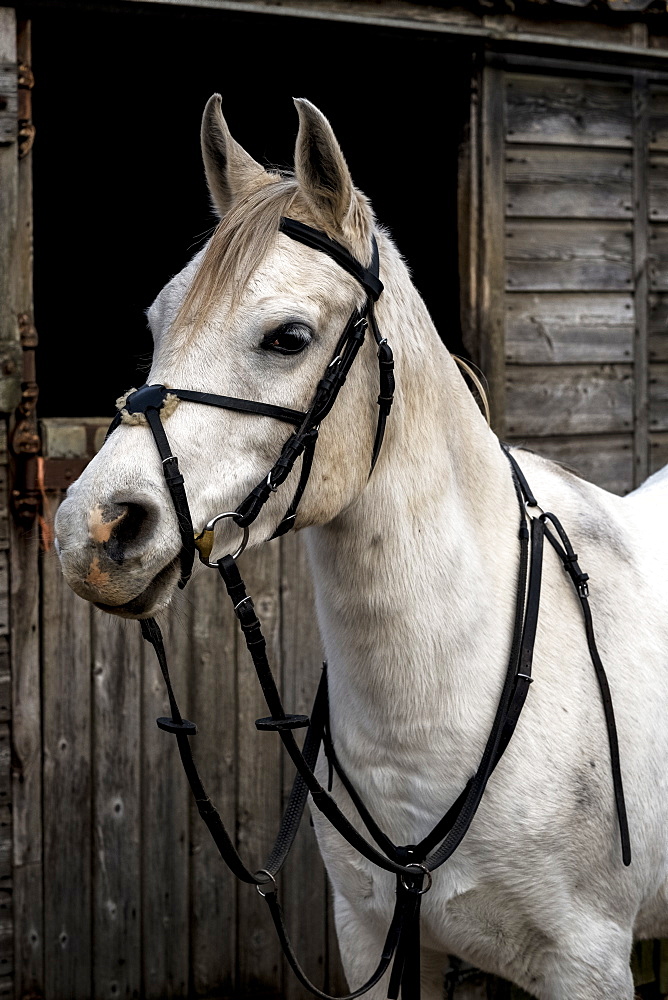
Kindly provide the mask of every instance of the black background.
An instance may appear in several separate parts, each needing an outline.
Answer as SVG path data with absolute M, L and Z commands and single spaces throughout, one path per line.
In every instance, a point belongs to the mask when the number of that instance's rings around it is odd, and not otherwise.
M 212 92 L 222 92 L 224 112 L 234 136 L 261 163 L 291 167 L 298 122 L 291 96 L 305 96 L 319 106 L 332 123 L 357 185 L 370 196 L 379 220 L 390 228 L 448 348 L 462 354 L 457 266 L 457 153 L 469 99 L 470 55 L 442 39 L 413 32 L 278 16 L 140 7 L 122 12 L 74 10 L 58 6 L 33 13 L 34 120 L 38 130 L 34 150 L 36 324 L 41 338 L 38 358 L 42 416 L 94 416 L 113 412 L 113 401 L 121 391 L 144 380 L 152 349 L 144 312 L 164 283 L 188 261 L 215 222 L 210 211 L 199 152 L 199 125 L 203 106 Z

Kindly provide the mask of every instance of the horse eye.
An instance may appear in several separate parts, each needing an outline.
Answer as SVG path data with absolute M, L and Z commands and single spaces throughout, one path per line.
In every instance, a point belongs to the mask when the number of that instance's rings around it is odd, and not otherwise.
M 292 323 L 283 325 L 266 335 L 260 345 L 263 349 L 283 354 L 297 354 L 307 347 L 311 340 L 311 331 L 305 325 Z

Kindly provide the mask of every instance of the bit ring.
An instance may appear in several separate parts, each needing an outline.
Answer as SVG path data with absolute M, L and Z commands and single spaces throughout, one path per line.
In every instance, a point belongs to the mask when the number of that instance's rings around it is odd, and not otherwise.
M 199 558 L 207 567 L 218 569 L 218 560 L 211 562 L 209 556 L 214 543 L 213 534 L 215 524 L 219 521 L 226 518 L 237 518 L 239 515 L 234 511 L 227 511 L 217 515 L 207 522 L 206 526 L 200 534 L 196 536 L 195 544 L 199 552 Z M 243 533 L 241 542 L 235 551 L 231 554 L 231 558 L 235 560 L 240 556 L 246 547 L 249 539 L 249 528 L 246 524 L 241 527 Z M 210 538 L 205 538 L 206 534 L 210 534 Z

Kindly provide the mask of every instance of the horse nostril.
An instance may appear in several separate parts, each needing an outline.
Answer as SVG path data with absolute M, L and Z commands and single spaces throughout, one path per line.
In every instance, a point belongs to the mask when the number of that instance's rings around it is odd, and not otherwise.
M 119 564 L 123 562 L 128 548 L 144 531 L 150 512 L 138 503 L 109 503 L 96 506 L 89 517 L 89 533 L 92 541 L 103 548 L 108 558 Z
M 115 540 L 122 545 L 127 545 L 136 539 L 139 535 L 149 515 L 148 510 L 139 504 L 133 503 L 118 505 L 125 508 L 125 512 L 113 530 L 109 541 Z

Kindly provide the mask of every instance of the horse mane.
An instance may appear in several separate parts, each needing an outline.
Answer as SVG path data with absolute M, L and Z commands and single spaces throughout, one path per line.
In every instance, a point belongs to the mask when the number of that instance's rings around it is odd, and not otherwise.
M 480 406 L 486 419 L 488 425 L 491 426 L 491 416 L 487 393 L 480 378 L 471 363 L 466 361 L 457 355 L 451 354 L 452 357 L 458 367 L 468 376 L 475 387 L 479 400 Z
M 242 199 L 236 202 L 220 221 L 208 243 L 194 278 L 174 322 L 175 329 L 194 322 L 201 323 L 207 320 L 216 302 L 228 294 L 233 304 L 238 304 L 243 290 L 258 266 L 264 259 L 278 237 L 280 218 L 289 213 L 298 193 L 298 184 L 294 178 L 276 173 L 267 173 L 265 183 Z

